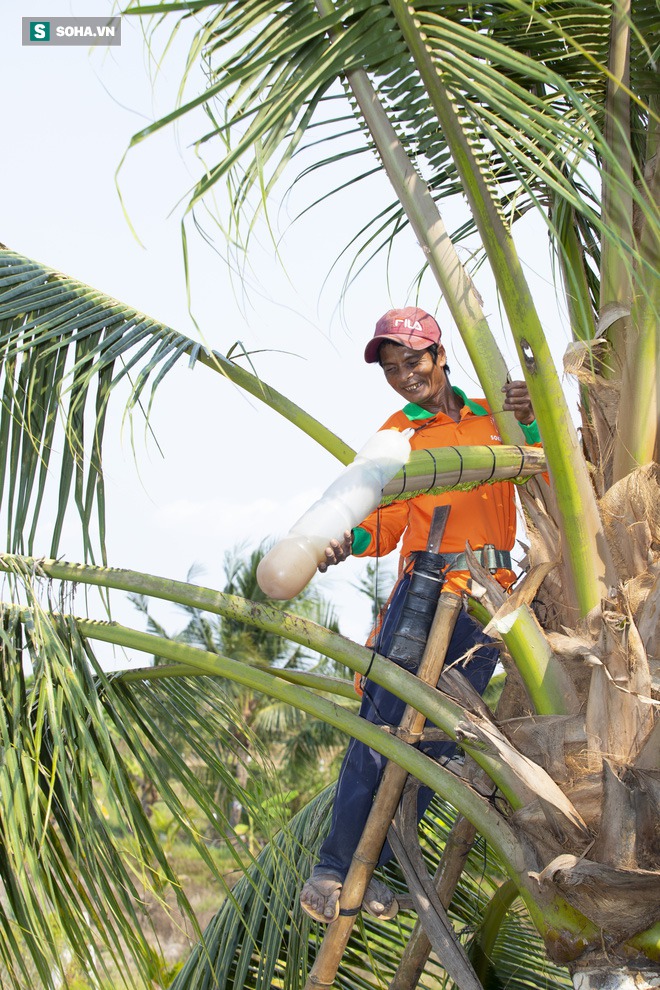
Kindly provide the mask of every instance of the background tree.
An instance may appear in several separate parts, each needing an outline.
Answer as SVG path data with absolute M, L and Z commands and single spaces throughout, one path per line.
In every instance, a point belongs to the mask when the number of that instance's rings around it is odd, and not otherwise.
M 225 701 L 236 713 L 224 736 L 218 739 L 218 760 L 233 768 L 232 773 L 241 791 L 268 788 L 271 773 L 261 780 L 265 753 L 276 771 L 291 810 L 296 811 L 324 785 L 333 779 L 333 765 L 343 745 L 344 736 L 326 723 L 243 685 L 228 681 L 223 687 Z M 231 618 L 211 614 L 191 606 L 181 607 L 188 623 L 179 632 L 168 634 L 152 614 L 146 596 L 130 596 L 138 609 L 146 616 L 148 631 L 219 655 L 230 656 L 243 663 L 267 669 L 274 666 L 284 670 L 304 670 L 333 679 L 346 678 L 345 672 L 330 660 L 267 630 L 247 626 Z M 257 567 L 269 547 L 263 544 L 251 552 L 239 546 L 226 554 L 224 568 L 226 579 L 222 592 L 258 602 L 267 601 L 256 580 Z M 282 602 L 281 606 L 337 632 L 338 625 L 332 604 L 315 588 L 307 587 L 295 601 Z M 234 789 L 228 790 L 224 779 L 215 777 L 207 780 L 216 804 L 224 810 L 230 836 L 240 834 L 247 825 L 244 808 Z M 190 570 L 188 581 L 196 576 L 195 568 Z M 205 768 L 199 766 L 199 774 L 205 774 Z

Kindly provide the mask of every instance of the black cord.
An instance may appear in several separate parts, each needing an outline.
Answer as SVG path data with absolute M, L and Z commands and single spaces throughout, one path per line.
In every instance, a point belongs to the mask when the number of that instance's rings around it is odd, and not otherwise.
M 489 478 L 485 479 L 486 483 L 491 480 L 495 472 L 496 466 L 496 456 L 493 447 L 487 447 L 490 449 L 493 459 L 493 466 Z
M 380 549 L 381 513 L 381 507 L 379 506 L 376 511 L 376 555 L 375 564 L 374 587 L 373 617 L 374 629 L 378 620 L 380 611 L 378 602 L 379 598 L 379 571 Z M 368 677 L 372 668 L 376 656 L 376 652 L 374 648 L 366 672 L 362 675 L 365 682 Z
M 367 668 L 362 676 L 365 680 L 368 679 L 371 670 L 376 656 L 376 651 L 372 649 L 372 654 Z M 363 693 L 367 691 L 366 686 L 363 689 Z M 373 704 L 373 698 L 372 701 Z
M 427 489 L 427 492 L 434 488 L 436 483 L 437 475 L 437 462 L 431 450 L 427 448 L 424 448 L 426 452 L 431 458 L 433 462 L 434 470 L 433 480 Z
M 456 452 L 459 458 L 460 464 L 459 476 L 457 480 L 450 490 L 455 489 L 461 482 L 463 472 L 464 464 L 463 457 L 460 452 L 459 448 L 452 446 L 451 448 Z

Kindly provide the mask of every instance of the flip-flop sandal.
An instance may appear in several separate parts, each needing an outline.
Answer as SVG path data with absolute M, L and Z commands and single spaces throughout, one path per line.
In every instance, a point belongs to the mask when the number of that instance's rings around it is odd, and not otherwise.
M 399 910 L 399 903 L 391 889 L 384 883 L 376 879 L 372 878 L 366 890 L 364 899 L 362 903 L 362 908 L 371 915 L 382 920 L 388 920 L 395 917 Z
M 300 894 L 300 903 L 303 911 L 316 921 L 325 924 L 329 924 L 336 920 L 339 915 L 339 896 L 335 898 L 334 909 L 329 915 L 325 914 L 330 899 L 334 894 L 338 895 L 344 882 L 336 875 L 331 873 L 316 874 L 309 878 L 304 885 Z M 321 902 L 319 908 L 308 902 L 310 894 Z

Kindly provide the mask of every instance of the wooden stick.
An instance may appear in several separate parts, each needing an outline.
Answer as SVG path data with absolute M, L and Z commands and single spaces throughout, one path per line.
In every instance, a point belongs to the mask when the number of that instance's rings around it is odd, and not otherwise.
M 431 878 L 428 874 L 419 842 L 416 816 L 418 787 L 407 787 L 398 809 L 393 827 L 390 831 L 389 836 L 392 848 L 407 880 L 418 914 L 440 963 L 455 985 L 463 990 L 483 990 L 472 964 L 456 933 L 443 905 L 440 901 Z
M 454 823 L 447 839 L 440 863 L 433 879 L 436 891 L 444 908 L 448 910 L 476 835 L 476 828 L 466 819 L 459 815 Z M 396 971 L 387 990 L 414 990 L 422 975 L 431 950 L 431 944 L 420 921 L 418 919 L 407 943 Z

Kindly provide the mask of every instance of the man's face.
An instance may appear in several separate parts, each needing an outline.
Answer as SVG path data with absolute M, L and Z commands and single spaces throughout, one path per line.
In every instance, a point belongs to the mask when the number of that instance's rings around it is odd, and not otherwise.
M 430 352 L 410 349 L 387 341 L 381 346 L 379 354 L 381 365 L 388 383 L 406 402 L 412 402 L 430 411 L 436 412 L 440 409 L 441 399 L 446 387 L 446 378 L 444 370 L 447 358 L 444 349 L 440 345 L 435 363 Z

